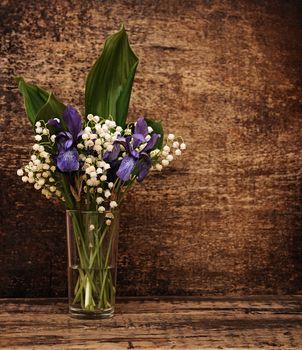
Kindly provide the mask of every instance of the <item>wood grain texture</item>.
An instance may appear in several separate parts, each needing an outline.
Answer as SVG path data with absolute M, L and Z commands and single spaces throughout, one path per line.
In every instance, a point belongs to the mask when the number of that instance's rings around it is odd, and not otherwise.
M 301 1 L 179 1 L 73 1 L 61 0 L 49 2 L 2 0 L 0 7 L 1 30 L 0 121 L 1 138 L 0 167 L 1 232 L 0 239 L 0 296 L 66 296 L 66 240 L 63 208 L 46 201 L 30 185 L 24 186 L 16 175 L 16 169 L 27 161 L 32 140 L 30 127 L 24 112 L 21 99 L 12 78 L 14 74 L 23 75 L 78 107 L 83 107 L 83 89 L 85 76 L 98 54 L 106 36 L 114 31 L 124 22 L 128 30 L 131 43 L 140 60 L 130 107 L 130 119 L 142 114 L 162 121 L 166 130 L 182 135 L 188 144 L 188 152 L 168 170 L 159 175 L 155 174 L 131 192 L 123 209 L 119 249 L 118 295 L 162 295 L 298 293 L 302 291 L 302 200 L 301 73 Z
M 172 349 L 190 350 L 201 349 L 302 349 L 302 297 L 278 297 L 222 298 L 213 297 L 198 299 L 176 299 L 170 298 L 153 300 L 133 299 L 120 300 L 117 306 L 116 315 L 111 319 L 99 321 L 93 320 L 79 320 L 70 318 L 67 313 L 67 304 L 62 301 L 49 299 L 39 300 L 0 300 L 0 325 L 1 329 L 0 342 L 1 349 L 17 350 L 72 349 L 98 350 L 135 349 L 159 349 L 163 350 Z

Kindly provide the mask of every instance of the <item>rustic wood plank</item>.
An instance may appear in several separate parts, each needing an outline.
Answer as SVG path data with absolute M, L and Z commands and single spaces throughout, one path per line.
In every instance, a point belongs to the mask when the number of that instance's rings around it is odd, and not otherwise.
M 24 186 L 16 176 L 16 169 L 27 160 L 32 139 L 31 132 L 12 75 L 20 74 L 53 91 L 65 101 L 82 108 L 84 79 L 106 36 L 118 28 L 123 20 L 129 32 L 131 42 L 141 60 L 135 82 L 130 111 L 132 120 L 141 113 L 162 120 L 166 129 L 185 136 L 189 148 L 181 161 L 175 163 L 171 169 L 159 176 L 152 176 L 130 194 L 123 210 L 119 250 L 118 294 L 122 295 L 199 294 L 302 293 L 302 246 L 301 173 L 302 163 L 301 72 L 302 33 L 301 24 L 301 0 L 225 1 L 199 0 L 76 1 L 58 0 L 44 2 L 32 0 L 23 1 L 1 0 L 0 5 L 0 28 L 1 32 L 0 119 L 0 221 L 0 296 L 66 296 L 66 252 L 64 210 L 45 200 L 29 186 Z
M 44 299 L 38 299 L 0 300 L 0 327 L 1 331 L 0 344 L 1 349 L 14 349 L 18 350 L 35 349 L 85 349 L 89 350 L 100 349 L 112 350 L 119 349 L 239 349 L 277 349 L 300 349 L 302 345 L 302 296 L 288 296 L 284 297 L 268 296 L 233 298 L 218 297 L 212 298 L 169 298 L 147 299 L 132 298 L 118 300 L 115 318 L 101 321 L 71 319 L 67 313 L 67 306 L 64 300 Z

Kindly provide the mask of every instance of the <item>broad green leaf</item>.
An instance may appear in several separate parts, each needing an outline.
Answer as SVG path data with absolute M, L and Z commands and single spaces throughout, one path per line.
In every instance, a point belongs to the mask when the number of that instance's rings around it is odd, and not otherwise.
M 47 101 L 50 94 L 46 91 L 33 84 L 27 83 L 25 81 L 22 77 L 15 77 L 15 80 L 22 95 L 23 95 L 25 108 L 28 118 L 32 125 L 34 125 L 36 116 L 39 111 Z
M 123 26 L 120 31 L 112 35 L 106 40 L 103 51 L 91 69 L 86 80 L 85 101 L 85 110 L 86 116 L 90 113 L 105 118 L 112 116 L 118 125 L 124 127 L 127 116 L 133 81 L 138 63 L 138 59 L 130 47 L 127 34 Z
M 63 124 L 64 125 L 63 115 L 63 111 L 67 107 L 52 94 L 54 93 L 50 93 L 47 101 L 42 107 L 37 114 L 35 118 L 35 122 L 39 121 L 40 120 L 44 120 L 46 124 L 47 122 L 50 118 L 59 118 Z
M 153 120 L 146 118 L 145 117 L 146 123 L 147 121 L 148 126 L 152 127 L 154 132 L 161 135 L 161 136 L 157 141 L 156 145 L 155 145 L 154 149 L 156 148 L 161 150 L 163 145 L 164 132 L 163 129 L 162 124 L 161 122 L 157 122 Z

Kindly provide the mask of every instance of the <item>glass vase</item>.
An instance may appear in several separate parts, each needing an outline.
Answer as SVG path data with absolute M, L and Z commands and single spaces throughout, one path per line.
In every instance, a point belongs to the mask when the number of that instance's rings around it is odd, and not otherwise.
M 119 221 L 119 213 L 117 209 L 109 220 L 106 214 L 101 214 L 97 212 L 88 211 L 66 210 L 67 228 L 68 264 L 68 289 L 69 311 L 72 316 L 80 318 L 108 318 L 113 316 L 114 310 L 116 291 L 116 269 Z

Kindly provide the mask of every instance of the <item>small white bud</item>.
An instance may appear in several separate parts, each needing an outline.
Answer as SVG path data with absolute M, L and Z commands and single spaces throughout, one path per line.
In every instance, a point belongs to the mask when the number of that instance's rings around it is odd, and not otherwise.
M 95 227 L 92 223 L 89 227 L 89 230 L 92 231 L 96 228 Z
M 88 114 L 87 117 L 87 118 L 89 121 L 93 120 L 94 116 L 92 114 Z
M 38 181 L 38 184 L 41 186 L 43 186 L 45 182 L 45 179 L 44 178 L 40 178 Z
M 44 131 L 43 130 L 41 127 L 37 127 L 36 129 L 36 133 L 39 134 L 40 134 Z
M 38 151 L 40 146 L 39 144 L 34 144 L 32 148 L 34 149 L 32 150 Z
M 44 151 L 40 153 L 40 157 L 45 158 L 49 157 L 48 156 L 48 153 Z
M 108 188 L 111 189 L 112 189 L 114 185 L 113 182 L 109 182 L 108 184 Z
M 110 144 L 108 145 L 106 150 L 109 152 L 111 152 L 113 150 L 113 146 L 114 145 Z
M 96 200 L 97 204 L 100 204 L 105 200 L 101 197 L 97 197 Z
M 61 192 L 60 190 L 56 190 L 55 194 L 59 197 L 60 197 L 62 193 Z
M 18 169 L 17 172 L 18 177 L 19 176 L 23 176 L 24 174 L 23 170 L 22 169 Z
M 41 127 L 41 122 L 39 121 L 35 123 L 36 128 L 37 127 Z
M 85 142 L 85 146 L 88 147 L 93 147 L 94 146 L 94 142 L 91 140 L 89 140 Z
M 34 187 L 36 190 L 40 190 L 41 189 L 41 185 L 37 183 L 36 184 L 35 182 Z
M 157 163 L 155 166 L 158 171 L 161 171 L 163 167 L 161 164 Z
M 28 177 L 26 176 L 22 176 L 22 180 L 24 183 L 28 182 Z
M 180 149 L 176 149 L 178 150 L 175 150 L 175 154 L 176 156 L 180 156 L 182 153 Z
M 106 190 L 104 194 L 106 198 L 109 198 L 111 196 L 111 192 L 108 190 Z
M 35 181 L 36 180 L 32 177 L 28 178 L 28 180 L 29 183 L 34 183 Z
M 44 136 L 45 135 L 48 135 L 49 134 L 49 130 L 46 128 L 44 128 L 42 132 Z
M 169 134 L 168 137 L 169 140 L 173 141 L 175 137 L 175 135 L 173 134 Z
M 54 186 L 52 186 L 48 189 L 52 192 L 55 192 L 56 191 L 56 187 Z
M 152 158 L 156 156 L 160 153 L 160 150 L 159 149 L 155 149 L 151 151 L 150 154 L 151 158 Z
M 98 212 L 102 213 L 105 212 L 106 208 L 105 210 L 105 207 L 101 206 L 99 207 L 98 208 Z
M 179 148 L 179 142 L 178 141 L 174 141 L 172 146 L 174 147 L 172 148 Z
M 97 190 L 98 193 L 102 193 L 103 191 L 103 190 L 100 186 Z
M 116 201 L 111 201 L 110 204 L 110 206 L 112 209 L 117 207 L 118 205 Z
M 96 145 L 95 144 L 94 149 L 97 153 L 101 153 L 102 149 L 102 146 L 98 145 Z
M 111 225 L 111 220 L 109 219 L 106 220 L 106 225 L 109 226 Z
M 169 165 L 169 161 L 167 159 L 163 159 L 162 162 L 163 167 L 164 166 L 168 166 Z
M 170 152 L 170 147 L 166 145 L 163 147 L 163 151 L 166 152 Z
M 106 175 L 102 175 L 100 178 L 101 181 L 106 181 L 107 180 L 107 176 Z
M 40 140 L 41 142 L 42 138 L 40 135 L 36 135 L 35 138 L 35 140 L 39 142 Z
M 105 216 L 107 218 L 113 219 L 114 217 L 113 213 L 111 212 L 107 212 Z
M 181 143 L 180 145 L 180 149 L 183 150 L 187 149 L 186 148 L 186 144 L 185 143 Z
M 79 149 L 83 149 L 84 147 L 84 145 L 80 143 L 77 145 L 78 150 Z
M 168 154 L 166 158 L 169 162 L 173 161 L 173 155 L 169 154 L 169 156 Z

